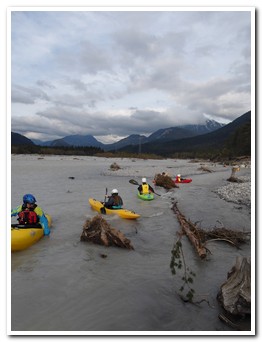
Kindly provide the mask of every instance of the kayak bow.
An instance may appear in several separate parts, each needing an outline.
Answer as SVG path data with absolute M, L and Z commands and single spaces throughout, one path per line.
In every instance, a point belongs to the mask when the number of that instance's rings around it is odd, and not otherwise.
M 44 231 L 41 225 L 39 224 L 31 225 L 27 225 L 11 224 L 11 251 L 14 252 L 23 250 L 29 247 L 39 241 L 44 235 Z M 50 215 L 46 214 L 46 216 L 48 220 L 48 226 L 51 227 L 52 220 Z

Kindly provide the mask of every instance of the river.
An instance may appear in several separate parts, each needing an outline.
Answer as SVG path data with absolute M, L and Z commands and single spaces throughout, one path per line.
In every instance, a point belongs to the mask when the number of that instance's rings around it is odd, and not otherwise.
M 104 158 L 68 156 L 31 156 L 13 155 L 11 163 L 12 168 L 11 185 L 11 204 L 12 208 L 20 204 L 24 193 L 34 193 L 39 206 L 53 217 L 51 234 L 26 250 L 12 254 L 10 266 L 11 278 L 11 329 L 13 335 L 30 333 L 39 334 L 89 334 L 156 335 L 200 334 L 217 335 L 237 334 L 238 333 L 217 318 L 222 309 L 216 299 L 220 285 L 227 279 L 227 274 L 234 264 L 237 256 L 250 256 L 250 244 L 243 245 L 240 250 L 222 241 L 209 242 L 208 247 L 211 253 L 206 260 L 201 260 L 185 236 L 182 241 L 187 267 L 196 273 L 192 286 L 195 291 L 195 301 L 201 301 L 200 305 L 183 302 L 178 294 L 182 283 L 182 273 L 173 275 L 170 268 L 171 252 L 180 227 L 175 215 L 171 208 L 173 200 L 177 201 L 179 209 L 193 222 L 200 221 L 200 226 L 208 228 L 223 223 L 225 227 L 247 231 L 251 231 L 251 212 L 248 208 L 224 201 L 210 190 L 224 182 L 228 173 L 220 166 L 215 173 L 204 176 L 192 166 L 188 168 L 188 161 L 159 160 L 118 159 L 117 163 L 126 171 L 119 174 L 110 170 L 110 165 L 116 160 Z M 110 215 L 105 217 L 109 224 L 124 233 L 134 246 L 134 251 L 113 247 L 106 247 L 79 241 L 85 220 L 93 217 L 97 214 L 89 207 L 88 198 L 104 199 L 106 188 L 110 191 L 114 188 L 118 189 L 126 208 L 141 214 L 138 220 L 126 220 Z M 174 172 L 178 169 L 183 171 L 190 170 L 193 182 L 168 192 L 158 186 L 156 190 L 160 195 L 150 202 L 142 201 L 136 197 L 136 187 L 128 182 L 131 177 L 139 181 L 141 176 L 145 176 L 152 183 L 154 172 L 162 170 Z

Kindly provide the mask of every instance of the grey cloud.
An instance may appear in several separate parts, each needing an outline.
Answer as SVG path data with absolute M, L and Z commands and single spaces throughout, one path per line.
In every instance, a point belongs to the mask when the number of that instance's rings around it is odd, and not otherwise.
M 13 18 L 13 27 L 12 72 L 14 76 L 12 87 L 12 102 L 30 105 L 30 113 L 37 112 L 32 118 L 27 116 L 25 120 L 13 117 L 12 124 L 17 129 L 21 125 L 36 131 L 40 127 L 48 134 L 48 127 L 50 134 L 62 137 L 69 134 L 115 135 L 124 136 L 134 133 L 149 134 L 158 129 L 180 124 L 176 120 L 186 120 L 190 123 L 200 120 L 204 113 L 232 119 L 250 109 L 250 24 L 248 15 L 244 12 L 194 11 L 132 12 L 102 11 L 72 12 L 17 13 Z M 125 117 L 120 115 L 111 116 L 111 108 L 117 109 L 121 112 L 133 110 L 133 115 Z M 39 112 L 39 100 L 47 101 Z M 17 115 L 20 107 L 17 105 L 12 108 Z
M 38 86 L 50 89 L 55 89 L 55 86 L 53 85 L 49 82 L 45 80 L 38 80 L 36 83 Z
M 18 117 L 12 118 L 12 130 L 18 132 L 33 132 L 37 133 L 44 132 L 48 134 L 62 138 L 66 135 L 77 134 L 91 134 L 97 137 L 101 136 L 110 135 L 127 136 L 131 134 L 149 134 L 160 128 L 170 127 L 173 123 L 172 116 L 155 111 L 151 111 L 139 110 L 135 111 L 131 117 L 123 117 L 122 115 L 106 116 L 100 112 L 90 113 L 83 110 L 77 111 L 73 111 L 72 109 L 63 107 L 53 107 L 44 111 L 38 112 L 36 116 Z
M 16 85 L 17 86 L 13 86 L 12 91 L 12 95 L 11 95 L 13 103 L 17 103 L 32 104 L 36 102 L 36 100 L 40 100 L 39 99 L 48 101 L 49 99 L 48 95 L 40 89 L 36 88 L 27 87 Z
M 11 96 L 12 102 L 15 103 L 32 104 L 35 102 L 35 98 L 34 100 L 28 93 L 22 92 L 21 91 L 16 89 L 12 89 Z

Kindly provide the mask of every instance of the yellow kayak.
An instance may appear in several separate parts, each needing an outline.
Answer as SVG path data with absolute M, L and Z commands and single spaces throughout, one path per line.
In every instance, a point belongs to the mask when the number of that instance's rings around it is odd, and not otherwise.
M 140 217 L 141 216 L 133 211 L 132 211 L 125 209 L 109 209 L 104 207 L 103 203 L 94 199 L 90 198 L 89 197 L 89 202 L 92 208 L 100 213 L 105 214 L 116 214 L 125 219 L 136 219 Z
M 14 252 L 23 250 L 29 247 L 38 241 L 43 237 L 44 233 L 44 231 L 40 224 L 36 224 L 35 227 L 32 225 L 28 225 L 26 228 L 26 225 L 20 225 L 18 224 L 14 227 L 11 226 L 11 251 Z M 46 216 L 48 220 L 48 226 L 51 227 L 52 220 L 50 215 L 46 214 Z

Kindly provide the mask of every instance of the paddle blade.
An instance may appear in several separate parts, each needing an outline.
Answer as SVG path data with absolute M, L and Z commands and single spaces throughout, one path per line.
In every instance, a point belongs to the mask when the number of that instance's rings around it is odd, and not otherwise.
M 101 214 L 105 214 L 104 215 L 106 214 L 106 210 L 105 207 L 101 207 L 100 210 Z
M 133 179 L 129 180 L 129 184 L 130 183 L 134 185 L 139 185 L 139 183 Z

